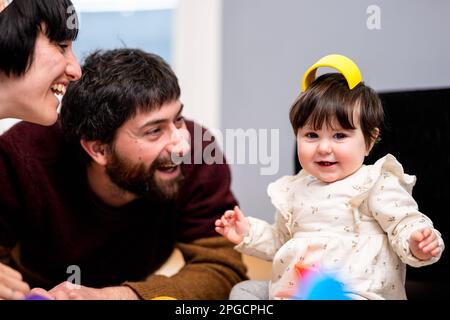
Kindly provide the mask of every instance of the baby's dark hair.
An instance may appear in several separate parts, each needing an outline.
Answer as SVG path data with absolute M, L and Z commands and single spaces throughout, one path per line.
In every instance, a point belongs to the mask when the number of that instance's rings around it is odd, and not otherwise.
M 70 0 L 13 0 L 11 4 L 2 11 L 0 15 L 0 51 L 2 56 L 0 60 L 0 72 L 4 72 L 8 76 L 13 75 L 20 76 L 25 73 L 33 60 L 35 43 L 39 32 L 43 33 L 53 42 L 59 42 L 76 39 L 78 33 L 77 24 L 71 25 L 73 19 L 76 19 L 76 13 Z
M 359 113 L 359 121 L 364 137 L 367 148 L 369 148 L 372 143 L 377 137 L 377 128 L 379 128 L 384 118 L 384 113 L 381 101 L 377 93 L 371 88 L 367 86 L 362 82 L 350 90 L 347 82 L 344 76 L 340 73 L 327 73 L 317 78 L 306 91 L 300 94 L 293 104 L 290 111 L 290 122 L 296 135 L 298 130 L 306 125 L 310 125 L 315 130 L 321 129 L 324 123 L 331 128 L 336 124 L 336 120 L 343 129 L 356 129 L 353 117 L 355 108 L 360 108 Z

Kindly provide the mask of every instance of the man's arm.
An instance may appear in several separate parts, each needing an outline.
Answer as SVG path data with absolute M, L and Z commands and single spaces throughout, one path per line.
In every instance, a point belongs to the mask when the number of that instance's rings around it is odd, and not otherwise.
M 169 296 L 178 299 L 227 299 L 230 291 L 233 285 L 246 279 L 246 268 L 239 253 L 233 249 L 233 244 L 222 237 L 212 237 L 196 240 L 188 244 L 180 243 L 178 246 L 185 259 L 186 264 L 176 275 L 169 277 L 158 275 L 149 276 L 144 282 L 126 282 L 125 285 L 133 289 L 141 299 L 152 299 L 161 296 Z
M 153 299 L 160 297 L 170 297 L 176 299 L 201 299 L 205 300 L 216 299 L 227 299 L 232 286 L 238 282 L 246 279 L 246 268 L 242 261 L 239 253 L 233 249 L 233 245 L 222 237 L 213 237 L 198 240 L 188 244 L 179 244 L 178 247 L 186 260 L 186 264 L 178 273 L 171 277 L 159 275 L 152 275 L 140 282 L 125 282 L 122 286 L 112 287 L 107 287 L 99 289 L 76 285 L 68 282 L 63 282 L 49 291 L 39 288 L 35 288 L 30 292 L 50 299 L 65 300 L 120 300 Z
M 139 300 L 138 296 L 131 288 L 126 286 L 108 287 L 98 289 L 74 284 L 66 281 L 61 283 L 48 291 L 41 288 L 33 288 L 30 293 L 30 295 L 36 295 L 51 300 Z

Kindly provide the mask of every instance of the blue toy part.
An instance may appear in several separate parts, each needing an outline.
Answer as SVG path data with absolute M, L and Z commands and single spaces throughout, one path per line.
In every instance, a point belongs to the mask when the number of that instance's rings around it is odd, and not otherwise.
M 351 300 L 347 295 L 343 284 L 331 276 L 322 274 L 312 278 L 306 291 L 305 299 L 308 300 Z
M 300 300 L 351 300 L 347 294 L 344 284 L 336 279 L 330 275 L 318 272 L 312 272 L 302 279 L 298 290 L 296 294 L 293 298 Z

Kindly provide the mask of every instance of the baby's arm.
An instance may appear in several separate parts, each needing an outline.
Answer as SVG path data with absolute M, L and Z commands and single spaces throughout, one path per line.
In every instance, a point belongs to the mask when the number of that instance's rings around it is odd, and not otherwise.
M 439 242 L 437 237 L 435 233 L 429 228 L 424 228 L 413 232 L 410 237 L 409 245 L 411 252 L 417 259 L 422 260 L 428 260 L 439 255 L 441 252 L 441 247 L 439 246 Z
M 241 211 L 238 206 L 234 206 L 234 210 L 227 210 L 221 218 L 216 220 L 215 224 L 215 228 L 216 232 L 217 232 L 225 237 L 230 241 L 235 244 L 241 243 L 244 237 L 248 235 L 250 227 L 250 224 L 248 220 Z
M 215 230 L 226 238 L 231 242 L 236 244 L 235 249 L 240 252 L 266 260 L 271 260 L 282 245 L 291 238 L 290 233 L 286 226 L 286 221 L 281 214 L 277 211 L 276 219 L 276 223 L 272 225 L 265 221 L 254 217 L 245 217 L 237 205 L 233 210 L 227 210 L 222 217 L 215 222 Z
M 403 262 L 415 267 L 420 267 L 434 263 L 439 259 L 444 248 L 444 244 L 438 230 L 434 229 L 432 221 L 418 210 L 417 204 L 410 193 L 411 191 L 400 176 L 390 172 L 386 172 L 375 185 L 369 197 L 369 207 L 374 217 L 387 234 L 392 247 Z

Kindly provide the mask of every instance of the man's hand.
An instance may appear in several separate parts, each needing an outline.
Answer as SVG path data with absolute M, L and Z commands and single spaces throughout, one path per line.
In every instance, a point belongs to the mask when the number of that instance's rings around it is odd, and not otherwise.
M 22 280 L 21 274 L 17 271 L 1 263 L 0 264 L 0 300 L 20 300 L 24 298 L 26 294 L 30 291 L 29 285 Z
M 52 300 L 138 300 L 139 298 L 131 288 L 125 286 L 109 287 L 102 288 L 100 289 L 92 288 L 74 284 L 69 282 L 63 282 L 49 291 L 47 291 L 41 288 L 35 288 L 31 290 L 31 294 L 36 294 Z
M 441 253 L 441 249 L 439 246 L 438 240 L 436 236 L 433 231 L 429 228 L 425 228 L 416 231 L 411 234 L 409 243 L 410 249 L 412 253 L 417 259 L 424 260 L 428 260 L 433 257 L 437 256 Z
M 248 235 L 250 227 L 250 224 L 248 220 L 241 211 L 238 206 L 235 206 L 234 210 L 227 210 L 221 218 L 216 220 L 215 224 L 215 228 L 216 232 L 217 232 L 225 237 L 234 244 L 238 244 L 242 241 L 244 237 Z

